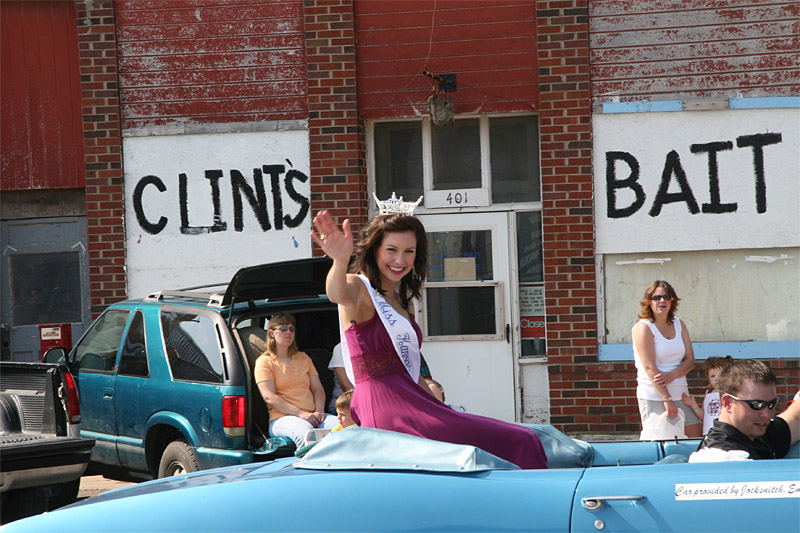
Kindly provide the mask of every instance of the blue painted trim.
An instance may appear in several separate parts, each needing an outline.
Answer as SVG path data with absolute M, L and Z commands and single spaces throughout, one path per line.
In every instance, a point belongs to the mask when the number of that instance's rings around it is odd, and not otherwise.
M 753 341 L 749 342 L 705 342 L 693 343 L 694 352 L 696 360 L 703 360 L 709 357 L 730 355 L 736 358 L 771 359 L 800 358 L 800 341 Z M 632 344 L 600 344 L 598 347 L 599 361 L 633 361 Z
M 729 109 L 758 109 L 781 108 L 800 108 L 800 96 L 791 96 L 787 97 L 765 97 L 743 98 L 729 98 Z
M 651 112 L 670 112 L 683 110 L 683 103 L 680 99 L 675 101 L 645 101 L 623 102 L 617 102 L 603 103 L 603 113 L 628 113 Z

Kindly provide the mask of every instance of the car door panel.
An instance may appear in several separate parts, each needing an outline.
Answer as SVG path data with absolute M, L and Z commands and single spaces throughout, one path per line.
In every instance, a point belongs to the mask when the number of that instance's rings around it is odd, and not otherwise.
M 130 317 L 129 309 L 122 310 L 109 310 L 100 317 L 77 343 L 70 355 L 69 367 L 74 377 L 79 394 L 82 412 L 81 436 L 97 440 L 91 456 L 91 461 L 115 466 L 119 464 L 116 451 L 115 384 L 117 363 L 121 342 Z
M 589 468 L 578 487 L 573 506 L 572 532 L 618 531 L 679 531 L 684 532 L 733 531 L 750 532 L 755 531 L 796 532 L 800 517 L 800 461 L 783 459 L 770 461 L 749 461 L 718 463 L 660 464 L 645 466 Z

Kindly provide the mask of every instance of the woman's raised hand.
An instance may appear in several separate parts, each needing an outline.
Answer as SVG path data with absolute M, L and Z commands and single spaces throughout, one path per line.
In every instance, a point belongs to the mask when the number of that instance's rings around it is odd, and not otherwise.
M 323 251 L 326 255 L 335 261 L 339 260 L 348 263 L 353 252 L 353 237 L 351 232 L 349 219 L 344 220 L 341 230 L 335 223 L 333 218 L 326 209 L 315 216 L 313 220 L 313 225 L 317 232 L 312 229 L 311 234 L 312 239 Z

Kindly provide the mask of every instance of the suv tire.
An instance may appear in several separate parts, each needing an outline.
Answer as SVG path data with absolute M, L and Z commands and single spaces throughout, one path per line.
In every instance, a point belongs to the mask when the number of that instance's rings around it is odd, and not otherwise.
M 182 440 L 174 440 L 165 449 L 162 455 L 159 466 L 158 474 L 158 478 L 162 478 L 186 473 L 195 472 L 199 470 L 196 454 L 194 450 L 189 444 Z

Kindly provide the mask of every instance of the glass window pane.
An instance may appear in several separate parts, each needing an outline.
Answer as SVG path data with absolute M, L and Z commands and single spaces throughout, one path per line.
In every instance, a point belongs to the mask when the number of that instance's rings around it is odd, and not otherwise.
M 479 287 L 426 288 L 427 336 L 470 335 L 495 335 L 500 333 L 496 329 L 495 291 L 496 287 L 492 286 Z
M 456 120 L 454 126 L 442 127 L 432 127 L 433 181 L 433 190 L 439 190 L 481 188 L 481 179 L 479 119 L 462 119 Z
M 492 238 L 490 230 L 473 230 L 468 231 L 436 232 L 428 233 L 429 267 L 426 281 L 434 282 L 439 281 L 458 281 L 493 280 Z M 465 268 L 470 271 L 468 276 L 447 276 L 455 269 L 460 274 L 464 273 Z M 457 259 L 470 259 L 464 267 L 464 263 L 454 264 Z M 474 268 L 470 260 L 474 258 Z
M 161 318 L 164 338 L 168 359 L 174 379 L 218 383 L 223 383 L 222 371 L 223 363 L 214 323 L 210 318 L 193 314 L 176 312 L 162 311 Z
M 540 200 L 539 147 L 538 123 L 536 116 L 521 116 L 517 117 L 490 118 L 490 157 L 493 203 L 502 203 Z
M 110 310 L 103 314 L 92 326 L 76 347 L 71 369 L 76 372 L 85 370 L 112 371 L 115 364 L 125 326 L 130 313 L 125 311 Z
M 518 292 L 520 309 L 522 348 L 522 356 L 546 356 L 546 317 L 544 300 L 542 237 L 541 212 L 534 211 L 516 213 L 518 262 L 519 282 Z
M 62 253 L 30 254 L 10 254 L 11 301 L 12 320 L 15 326 L 56 323 L 82 323 L 81 301 L 80 258 L 78 252 L 64 252 Z
M 148 365 L 143 314 L 140 312 L 136 312 L 130 326 L 124 343 L 122 346 L 119 370 L 119 374 L 124 375 L 144 377 L 148 376 Z
M 423 177 L 421 121 L 405 122 L 380 122 L 374 124 L 374 136 L 376 193 L 379 198 L 385 199 L 391 196 L 392 192 L 408 201 L 414 201 L 423 195 Z
M 534 211 L 516 213 L 517 233 L 518 269 L 520 282 L 543 282 L 542 227 L 541 220 L 541 212 Z

